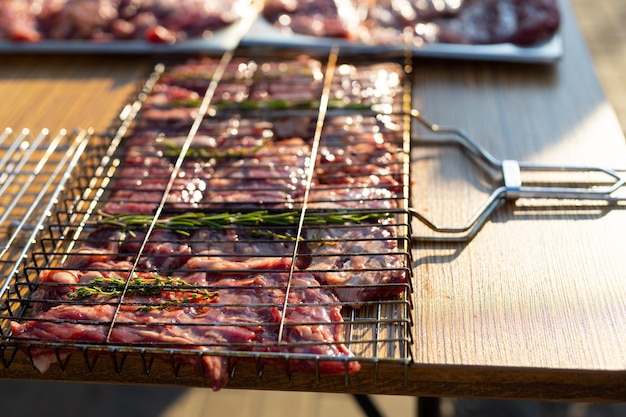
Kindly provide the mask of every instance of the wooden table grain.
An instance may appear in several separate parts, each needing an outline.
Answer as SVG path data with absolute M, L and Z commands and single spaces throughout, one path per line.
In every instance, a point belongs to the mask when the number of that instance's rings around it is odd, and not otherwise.
M 462 394 L 513 397 L 582 397 L 626 400 L 626 355 L 626 213 L 622 204 L 522 200 L 502 206 L 472 241 L 466 244 L 416 245 L 417 359 L 423 366 L 449 370 L 446 379 L 437 382 L 443 390 L 458 385 Z M 435 62 L 420 62 L 416 66 L 415 102 L 422 112 L 438 124 L 462 128 L 497 158 L 548 164 L 587 165 L 614 168 L 626 168 L 626 144 L 616 117 L 601 91 L 586 50 L 567 8 L 564 23 L 566 53 L 560 63 L 547 67 L 526 67 L 517 65 Z M 492 186 L 456 150 L 427 148 L 416 151 L 414 171 L 414 207 L 441 225 L 463 225 Z M 493 391 L 485 393 L 479 381 L 467 384 L 449 369 L 456 367 L 484 372 Z
M 346 384 L 345 377 L 316 380 L 269 372 L 262 377 L 245 368 L 230 381 L 231 388 L 391 394 L 420 396 L 505 398 L 582 401 L 626 401 L 626 207 L 619 204 L 524 199 L 502 205 L 469 243 L 416 243 L 414 247 L 414 354 L 415 362 L 409 365 L 368 364 Z M 418 60 L 414 62 L 413 106 L 434 122 L 463 129 L 497 158 L 541 163 L 626 168 L 626 144 L 615 114 L 604 96 L 568 4 L 563 5 L 565 56 L 554 65 Z M 149 69 L 154 58 L 145 56 L 39 55 L 12 54 L 0 57 L 0 127 L 39 129 L 107 128 Z M 415 146 L 412 153 L 412 203 L 415 209 L 440 225 L 457 226 L 467 221 L 493 186 L 457 149 L 444 146 L 430 147 Z M 109 382 L 128 381 L 130 376 L 103 372 Z M 138 375 L 133 382 L 152 383 L 159 381 Z M 423 233 L 420 222 L 414 222 L 414 233 Z M 64 378 L 63 371 L 51 377 Z

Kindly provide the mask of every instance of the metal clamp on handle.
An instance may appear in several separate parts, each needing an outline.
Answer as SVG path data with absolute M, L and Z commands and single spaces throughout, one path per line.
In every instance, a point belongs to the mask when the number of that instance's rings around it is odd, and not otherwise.
M 514 160 L 502 160 L 502 172 L 506 196 L 507 199 L 513 200 L 519 198 L 521 192 L 522 184 L 521 174 L 521 170 L 520 166 L 518 162 Z
M 515 160 L 498 160 L 461 129 L 441 127 L 426 120 L 418 110 L 411 110 L 410 116 L 437 137 L 428 137 L 412 138 L 411 145 L 429 146 L 456 145 L 485 171 L 498 173 L 502 183 L 491 193 L 485 202 L 463 227 L 442 227 L 435 224 L 416 211 L 412 209 L 411 214 L 435 233 L 431 236 L 412 236 L 413 240 L 422 241 L 442 241 L 463 242 L 471 240 L 487 221 L 495 209 L 505 200 L 513 201 L 521 198 L 542 199 L 598 200 L 614 203 L 626 201 L 626 196 L 616 194 L 626 183 L 626 177 L 623 171 L 589 166 L 563 166 L 522 163 Z M 539 174 L 542 180 L 523 182 L 523 174 Z M 569 176 L 566 180 L 550 182 L 545 178 L 556 174 Z

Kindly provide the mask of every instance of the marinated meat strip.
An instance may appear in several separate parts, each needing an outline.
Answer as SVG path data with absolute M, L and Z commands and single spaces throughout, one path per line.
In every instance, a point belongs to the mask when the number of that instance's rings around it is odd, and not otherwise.
M 153 88 L 150 95 L 146 99 L 143 104 L 144 109 L 157 108 L 180 107 L 197 107 L 201 101 L 202 97 L 200 93 L 181 86 L 161 82 L 156 84 Z
M 295 241 L 288 236 L 296 236 L 293 230 L 276 229 L 272 231 L 257 229 L 232 228 L 228 229 L 201 229 L 192 234 L 189 241 L 195 255 L 187 261 L 185 267 L 191 270 L 200 270 L 210 274 L 225 272 L 234 273 L 248 273 L 256 271 L 283 271 L 291 269 L 295 245 Z
M 309 202 L 308 207 L 316 209 L 360 209 L 364 207 L 377 210 L 388 211 L 399 208 L 398 200 L 400 199 L 397 194 L 385 188 L 367 187 L 358 187 L 352 186 L 347 188 L 345 186 L 333 186 L 317 187 L 313 188 L 309 196 Z
M 400 195 L 402 180 L 402 154 L 400 132 L 396 126 L 387 127 L 377 121 L 375 117 L 350 116 L 352 117 L 333 117 L 328 119 L 320 145 L 314 180 L 309 199 L 310 207 L 319 208 L 354 208 L 365 207 L 388 210 L 399 207 L 396 201 Z
M 295 202 L 302 202 L 305 162 L 311 147 L 299 139 L 272 141 L 271 136 L 265 129 L 259 129 L 249 134 L 243 129 L 242 135 L 231 129 L 231 137 L 197 137 L 165 201 L 174 209 L 195 209 L 229 205 L 244 207 L 291 207 Z M 183 142 L 186 138 L 174 137 L 156 137 L 151 145 L 130 146 L 123 165 L 117 173 L 110 197 L 103 211 L 112 214 L 128 213 L 149 214 L 159 205 L 173 171 L 173 162 L 177 154 L 178 144 Z M 174 151 L 171 159 L 161 156 L 169 151 Z M 137 158 L 143 151 L 145 158 Z M 143 142 L 146 137 L 135 142 Z
M 152 133 L 146 133 L 129 138 L 123 162 L 118 172 L 109 198 L 102 211 L 112 214 L 128 213 L 145 214 L 152 213 L 161 202 L 173 172 L 174 162 L 179 152 L 177 148 L 178 141 L 183 142 L 185 138 L 165 138 L 158 134 Z M 206 185 L 204 179 L 212 174 L 213 168 L 209 162 L 203 162 L 195 159 L 186 161 L 178 172 L 178 176 L 174 180 L 168 202 L 184 204 L 191 208 L 195 207 L 203 198 Z M 216 146 L 215 138 L 203 136 L 195 139 L 200 144 Z M 173 150 L 175 155 L 168 157 L 168 152 Z
M 149 130 L 167 135 L 172 135 L 183 134 L 190 130 L 198 113 L 198 107 L 170 107 L 166 108 L 148 108 L 143 111 L 141 117 L 136 124 L 136 130 L 141 131 Z
M 137 267 L 141 270 L 165 272 L 173 272 L 183 267 L 193 253 L 189 243 L 181 240 L 179 235 L 175 232 L 170 230 L 154 229 L 147 240 L 141 232 L 133 231 L 132 235 L 127 236 L 120 248 L 120 256 L 126 256 L 131 260 L 135 259 L 139 256 L 137 260 Z M 145 247 L 140 248 L 144 240 L 146 241 Z
M 319 229 L 313 228 L 307 229 L 307 234 L 311 236 L 310 250 L 311 262 L 307 269 L 322 283 L 332 287 L 339 299 L 356 307 L 365 301 L 389 298 L 396 296 L 405 290 L 407 282 L 407 256 L 400 247 L 397 232 L 394 227 L 381 225 L 353 225 L 346 227 L 323 228 Z
M 300 139 L 293 139 L 267 143 L 254 152 L 239 159 L 225 160 L 216 164 L 214 175 L 207 181 L 208 197 L 204 203 L 210 207 L 230 205 L 236 207 L 274 207 L 291 208 L 296 204 L 301 202 L 304 191 L 305 175 L 305 164 L 310 151 L 310 146 Z
M 278 325 L 282 320 L 284 324 L 282 339 L 283 344 L 276 344 L 278 326 L 268 326 L 263 333 L 263 339 L 258 349 L 263 351 L 301 354 L 335 358 L 340 357 L 351 358 L 353 355 L 344 342 L 344 328 L 339 301 L 332 291 L 325 290 L 312 275 L 304 273 L 297 273 L 292 277 L 290 290 L 287 301 L 287 308 L 284 312 L 281 307 L 275 306 L 271 308 L 272 322 Z M 329 374 L 340 374 L 346 371 L 344 363 L 333 361 L 322 361 L 319 371 Z M 290 364 L 293 369 L 312 371 L 316 369 L 314 361 L 295 361 Z M 285 285 L 287 276 L 274 274 L 264 278 L 279 281 L 272 285 Z M 360 368 L 360 363 L 351 360 L 348 364 L 348 372 L 357 372 Z
M 376 186 L 383 186 L 394 191 L 400 183 L 402 170 L 400 156 L 402 152 L 399 137 L 400 131 L 383 129 L 378 126 L 362 122 L 347 121 L 340 130 L 334 127 L 326 128 L 321 142 L 316 165 L 316 172 L 315 179 L 317 184 Z
M 333 75 L 333 87 L 330 92 L 329 105 L 338 107 L 342 105 L 359 108 L 364 111 L 369 110 L 373 107 L 378 111 L 389 113 L 397 113 L 401 111 L 402 101 L 398 99 L 401 95 L 404 88 L 404 80 L 395 63 L 377 63 L 360 66 L 344 63 L 338 65 Z
M 258 62 L 252 59 L 235 58 L 230 62 L 214 93 L 213 106 L 222 110 L 232 108 L 238 110 L 256 109 L 266 104 L 272 107 L 279 105 L 287 105 L 294 106 L 299 103 L 309 103 L 314 100 L 318 100 L 321 93 L 323 77 L 323 69 L 320 61 L 307 57 L 284 61 L 274 61 Z M 160 99 L 163 95 L 163 90 L 172 87 L 180 88 L 200 95 L 204 94 L 214 74 L 217 64 L 216 60 L 207 58 L 194 60 L 174 66 L 163 75 L 155 88 Z M 197 107 L 198 102 L 195 97 L 174 97 L 169 102 L 174 107 Z

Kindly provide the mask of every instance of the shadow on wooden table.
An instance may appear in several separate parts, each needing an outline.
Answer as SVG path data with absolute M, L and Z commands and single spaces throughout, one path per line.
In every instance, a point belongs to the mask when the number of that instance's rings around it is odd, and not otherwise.
M 116 385 L 38 382 L 5 380 L 0 382 L 0 401 L 2 405 L 2 415 L 17 417 L 36 416 L 57 417 L 82 416 L 97 417 L 101 416 L 136 417 L 157 417 L 181 396 L 184 392 L 185 388 L 122 386 Z
M 111 417 L 172 417 L 176 416 L 193 417 L 223 416 L 236 417 L 282 417 L 312 417 L 340 415 L 344 417 L 361 417 L 366 415 L 349 395 L 337 394 L 302 393 L 225 390 L 215 393 L 207 389 L 178 387 L 117 385 L 0 380 L 0 391 L 1 415 L 16 417 L 44 416 L 49 417 Z M 451 399 L 441 399 L 441 417 L 609 417 L 626 416 L 626 404 L 552 403 L 548 402 Z M 416 415 L 414 399 L 407 397 L 373 396 L 373 402 L 383 416 L 403 417 Z
M 626 416 L 626 404 L 619 403 L 613 404 L 568 403 L 552 402 L 518 401 L 492 400 L 457 400 L 445 399 L 442 403 L 442 417 L 558 417 L 611 417 Z

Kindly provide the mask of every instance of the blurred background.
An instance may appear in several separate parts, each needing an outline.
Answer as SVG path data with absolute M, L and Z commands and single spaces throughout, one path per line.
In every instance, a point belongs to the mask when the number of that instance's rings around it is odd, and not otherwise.
M 622 130 L 626 132 L 626 24 L 626 0 L 569 0 L 572 5 L 578 20 L 578 24 L 584 36 L 595 65 L 597 74 L 609 101 L 614 107 L 621 124 Z

